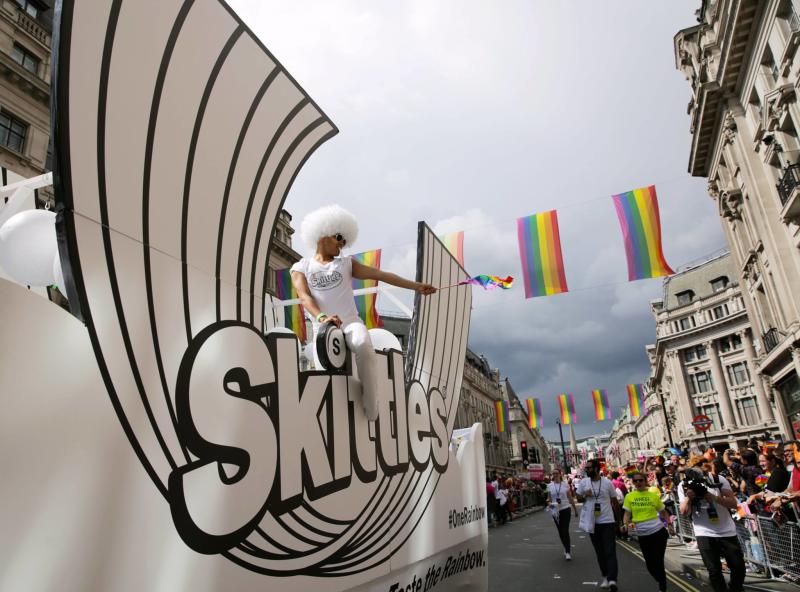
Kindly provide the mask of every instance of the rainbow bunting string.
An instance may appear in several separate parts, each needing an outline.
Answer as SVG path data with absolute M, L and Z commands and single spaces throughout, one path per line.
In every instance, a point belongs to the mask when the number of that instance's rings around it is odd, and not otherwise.
M 295 333 L 301 342 L 305 342 L 307 338 L 305 318 L 304 310 L 301 304 L 287 306 L 284 309 L 284 325 Z M 280 300 L 289 300 L 298 298 L 297 293 L 291 281 L 291 269 L 286 269 L 276 270 L 276 297 Z
M 525 297 L 529 298 L 556 294 L 568 291 L 562 255 L 557 216 L 557 212 L 553 210 L 517 219 L 517 226 L 519 249 L 525 287 Z
M 501 278 L 497 276 L 483 275 L 480 275 L 460 281 L 457 285 L 479 285 L 486 290 L 492 290 L 497 288 L 506 289 L 510 289 L 513 285 L 514 278 L 512 276 L 508 276 L 505 278 Z
M 625 243 L 629 281 L 670 275 L 674 273 L 666 261 L 662 250 L 660 218 L 655 186 L 649 186 L 613 196 L 614 203 Z
M 446 234 L 441 237 L 442 242 L 447 249 L 454 257 L 463 268 L 464 266 L 464 231 L 458 231 L 456 232 Z
M 367 329 L 378 328 L 383 327 L 383 323 L 378 314 L 376 306 L 377 294 L 373 293 L 355 296 L 355 302 L 359 317 L 363 320 L 366 325 Z M 353 255 L 352 258 L 363 265 L 380 269 L 381 261 L 381 248 L 376 250 L 368 251 Z M 352 279 L 352 286 L 354 290 L 365 288 L 377 287 L 377 280 L 362 280 Z
M 530 398 L 526 400 L 529 422 L 529 428 L 534 429 L 541 428 L 542 424 L 542 415 L 540 399 L 536 398 L 532 399 Z
M 503 401 L 495 401 L 496 421 L 497 427 L 497 431 L 501 433 L 505 432 L 508 424 L 508 419 L 509 415 L 508 404 L 506 401 L 502 400 Z
M 644 402 L 643 384 L 627 384 L 626 389 L 628 394 L 630 414 L 632 418 L 637 418 L 646 413 Z
M 561 420 L 562 425 L 567 425 L 577 422 L 575 408 L 574 398 L 572 394 L 560 394 L 558 397 L 558 401 Z
M 595 421 L 603 421 L 611 419 L 611 413 L 607 390 L 601 389 L 592 390 L 592 396 L 595 413 Z

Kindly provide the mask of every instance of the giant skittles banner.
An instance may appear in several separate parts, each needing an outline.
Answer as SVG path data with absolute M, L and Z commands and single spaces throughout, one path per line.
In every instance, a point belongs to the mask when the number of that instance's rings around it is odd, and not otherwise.
M 71 311 L 66 311 L 16 284 L 0 279 L 3 412 L 1 416 L 0 590 L 133 591 L 375 590 L 487 589 L 484 465 L 480 424 L 453 435 L 470 319 L 471 287 L 463 286 L 416 299 L 408 351 L 382 350 L 378 421 L 368 422 L 362 411 L 360 383 L 351 363 L 342 371 L 300 371 L 296 337 L 268 331 L 264 298 L 274 221 L 303 163 L 338 129 L 228 7 L 218 0 L 64 0 L 57 5 L 54 35 L 53 128 L 59 254 Z M 418 231 L 417 280 L 441 286 L 464 280 L 469 276 L 423 222 Z

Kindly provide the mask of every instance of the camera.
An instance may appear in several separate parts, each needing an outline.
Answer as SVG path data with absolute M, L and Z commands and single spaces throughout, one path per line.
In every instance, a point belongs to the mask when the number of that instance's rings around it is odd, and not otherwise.
M 697 499 L 704 499 L 708 491 L 708 481 L 706 477 L 702 472 L 695 470 L 688 471 L 683 483 L 685 489 L 693 491 Z

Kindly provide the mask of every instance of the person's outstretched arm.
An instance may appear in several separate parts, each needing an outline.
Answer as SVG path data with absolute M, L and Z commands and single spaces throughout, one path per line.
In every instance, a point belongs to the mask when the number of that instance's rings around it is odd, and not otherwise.
M 431 285 L 409 280 L 401 277 L 393 273 L 387 272 L 368 266 L 362 264 L 355 260 L 352 260 L 352 274 L 353 278 L 363 280 L 375 280 L 384 282 L 388 284 L 416 291 L 422 294 L 427 295 L 435 293 L 438 289 Z

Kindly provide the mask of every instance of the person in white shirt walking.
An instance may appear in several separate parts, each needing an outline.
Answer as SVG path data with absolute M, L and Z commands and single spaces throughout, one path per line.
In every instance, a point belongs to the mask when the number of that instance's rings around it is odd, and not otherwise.
M 552 479 L 547 488 L 547 503 L 553 517 L 558 533 L 561 542 L 564 548 L 565 556 L 565 560 L 571 560 L 571 543 L 569 531 L 571 516 L 571 508 L 577 513 L 575 502 L 570 486 L 563 481 L 562 473 L 558 468 L 552 472 Z
M 620 512 L 620 507 L 617 499 L 614 485 L 607 479 L 601 475 L 600 464 L 597 459 L 591 459 L 587 463 L 585 471 L 587 476 L 577 484 L 576 491 L 579 501 L 584 501 L 579 525 L 580 529 L 588 533 L 592 542 L 603 579 L 599 587 L 617 592 L 618 566 L 616 552 L 616 517 Z
M 332 323 L 343 330 L 347 346 L 355 355 L 358 372 L 362 387 L 362 401 L 367 419 L 375 420 L 378 414 L 377 393 L 377 378 L 375 374 L 376 355 L 365 324 L 358 315 L 352 287 L 352 279 L 376 280 L 400 287 L 410 289 L 424 295 L 435 294 L 436 288 L 431 285 L 413 281 L 362 264 L 348 256 L 341 256 L 342 250 L 346 245 L 352 246 L 358 234 L 358 223 L 353 215 L 336 204 L 310 212 L 301 223 L 300 233 L 306 243 L 316 248 L 314 257 L 304 257 L 291 268 L 292 282 L 305 309 L 312 319 L 314 342 L 322 324 Z

